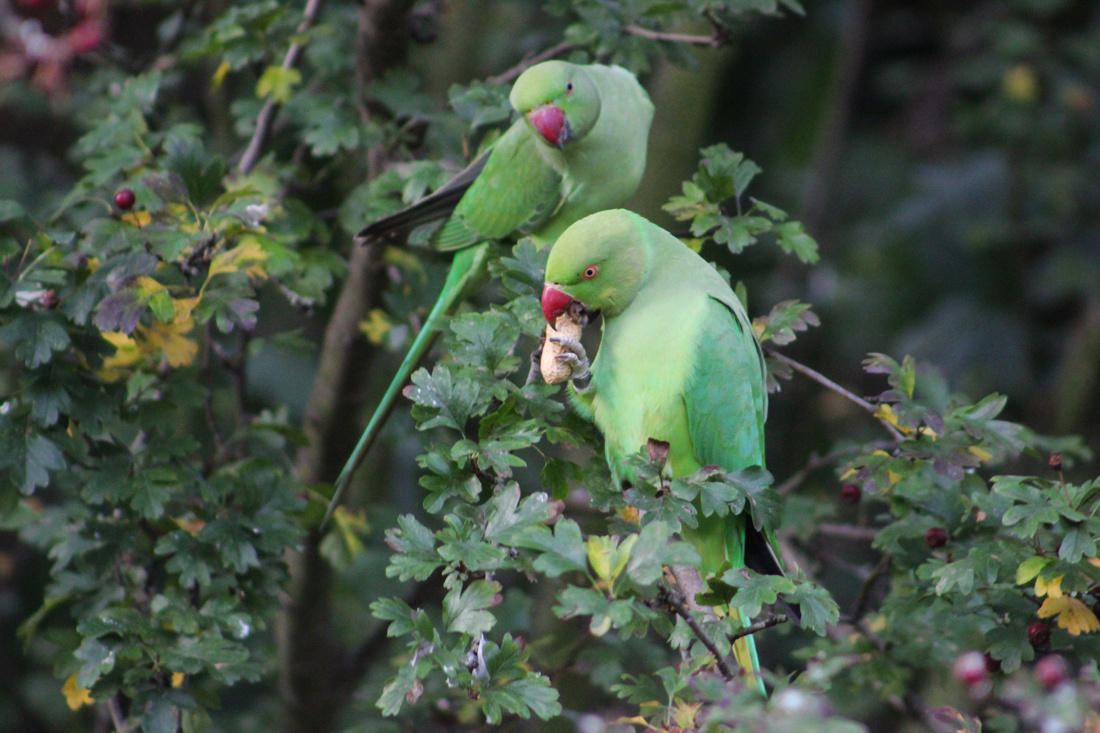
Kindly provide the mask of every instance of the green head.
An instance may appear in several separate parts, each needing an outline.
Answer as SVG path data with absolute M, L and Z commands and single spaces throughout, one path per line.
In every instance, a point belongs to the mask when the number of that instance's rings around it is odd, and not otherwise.
M 556 241 L 548 257 L 542 301 L 544 315 L 551 324 L 575 300 L 590 310 L 600 310 L 607 319 L 616 316 L 633 301 L 647 277 L 651 259 L 646 227 L 655 227 L 642 217 L 625 210 L 605 210 L 589 216 L 569 227 Z
M 548 61 L 529 68 L 516 81 L 509 96 L 512 106 L 525 117 L 534 130 L 551 145 L 561 148 L 570 140 L 582 139 L 592 129 L 599 117 L 601 105 L 598 89 L 583 67 L 562 61 Z

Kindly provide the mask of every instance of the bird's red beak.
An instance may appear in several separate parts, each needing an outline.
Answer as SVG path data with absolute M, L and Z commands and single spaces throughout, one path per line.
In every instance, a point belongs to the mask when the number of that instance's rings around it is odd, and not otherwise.
M 554 325 L 558 316 L 565 312 L 573 301 L 573 298 L 565 293 L 548 284 L 544 288 L 541 301 L 542 309 L 544 316 L 549 324 Z
M 526 116 L 536 131 L 550 144 L 558 148 L 562 148 L 569 135 L 569 127 L 561 108 L 551 104 L 543 104 L 530 111 Z

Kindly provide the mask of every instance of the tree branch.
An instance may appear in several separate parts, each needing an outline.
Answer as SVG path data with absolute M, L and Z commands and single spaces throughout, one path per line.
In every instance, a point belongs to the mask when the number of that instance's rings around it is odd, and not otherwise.
M 553 59 L 567 52 L 584 47 L 580 43 L 562 42 L 543 51 L 533 56 L 526 58 L 516 65 L 497 76 L 489 77 L 486 82 L 492 84 L 501 84 L 513 81 L 528 68 L 548 60 Z
M 775 488 L 776 494 L 785 495 L 802 484 L 811 473 L 819 468 L 829 465 L 841 458 L 863 452 L 866 446 L 858 445 L 837 449 L 821 456 L 813 453 L 805 465 L 799 470 L 793 474 Z M 892 446 L 884 443 L 883 445 Z
M 767 355 L 783 363 L 856 404 L 877 418 L 875 406 L 863 399 L 816 371 L 771 348 L 767 348 Z M 890 433 L 896 442 L 901 442 L 905 439 L 903 434 L 887 422 L 880 419 L 878 420 Z
M 778 613 L 770 616 L 762 621 L 756 623 L 744 628 L 740 631 L 728 638 L 731 643 L 743 637 L 751 635 L 763 630 L 788 622 L 789 618 L 786 614 Z
M 261 155 L 270 135 L 274 119 L 280 105 L 270 96 L 258 115 L 253 135 L 246 149 L 238 163 L 238 172 L 243 175 L 251 171 Z M 297 34 L 305 33 L 315 24 L 320 14 L 324 0 L 308 0 L 302 19 L 297 29 Z M 294 42 L 290 46 L 281 66 L 285 71 L 296 66 L 304 48 L 304 44 Z
M 672 33 L 655 31 L 634 25 L 628 25 L 623 27 L 625 33 L 654 40 L 695 45 L 701 45 L 713 47 L 720 47 L 726 43 L 718 33 L 708 36 Z
M 685 603 L 684 597 L 674 590 L 663 584 L 659 588 L 659 599 L 666 609 L 683 619 L 692 631 L 714 657 L 716 666 L 719 671 L 727 681 L 734 681 L 737 676 L 732 670 L 715 642 L 699 624 Z
M 285 710 L 281 727 L 287 733 L 329 733 L 333 728 L 365 671 L 355 666 L 371 663 L 370 655 L 356 660 L 341 643 L 333 627 L 333 569 L 319 553 L 323 534 L 315 529 L 308 534 L 301 551 L 287 556 L 292 581 L 277 630 L 280 653 L 280 693 Z M 362 386 L 361 372 L 369 354 L 369 344 L 359 335 L 358 324 L 379 300 L 381 271 L 379 248 L 354 246 L 348 262 L 348 271 L 324 334 L 317 374 L 309 397 L 303 429 L 308 442 L 296 455 L 296 472 L 304 485 L 333 481 L 356 436 L 347 427 L 358 424 L 358 403 L 347 396 L 356 394 Z M 365 0 L 359 12 L 356 78 L 361 101 L 367 84 L 406 61 L 408 46 L 408 15 L 415 0 Z M 376 147 L 368 152 L 368 179 L 374 179 L 384 170 L 385 151 Z

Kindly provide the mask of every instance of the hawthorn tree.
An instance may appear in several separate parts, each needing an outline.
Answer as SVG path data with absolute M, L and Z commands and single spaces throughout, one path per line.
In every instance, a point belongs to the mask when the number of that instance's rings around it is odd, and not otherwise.
M 0 580 L 9 602 L 0 611 L 0 718 L 6 730 L 204 731 L 281 727 L 288 731 L 519 728 L 565 730 L 1097 730 L 1099 722 L 1100 484 L 1089 474 L 1087 441 L 1047 435 L 1007 416 L 1004 394 L 964 395 L 935 365 L 880 347 L 837 384 L 795 352 L 821 320 L 808 302 L 844 258 L 826 223 L 822 177 L 842 168 L 835 156 L 818 155 L 801 220 L 760 198 L 769 176 L 730 143 L 692 144 L 687 181 L 657 151 L 684 146 L 659 115 L 681 103 L 661 82 L 698 76 L 769 24 L 807 23 L 796 0 L 459 4 L 405 0 L 120 4 L 0 2 L 4 114 L 25 123 L 29 152 L 2 161 L 28 178 L 0 188 L 0 336 L 6 388 L 0 411 Z M 447 325 L 435 363 L 416 372 L 382 442 L 357 476 L 349 503 L 321 525 L 334 480 L 395 362 L 437 293 L 446 266 L 416 239 L 355 248 L 350 234 L 440 185 L 509 124 L 508 85 L 526 66 L 551 57 L 625 65 L 650 87 L 659 111 L 647 194 L 667 192 L 653 215 L 731 274 L 767 354 L 773 411 L 769 468 L 668 479 L 655 446 L 634 456 L 635 487 L 611 487 L 597 432 L 570 411 L 561 391 L 528 373 L 543 325 L 538 300 L 546 254 L 527 241 L 493 243 L 492 282 Z M 1010 155 L 1015 195 L 1034 197 L 971 237 L 1014 252 L 1014 223 L 1061 257 L 1059 235 L 1096 236 L 1086 152 L 1097 145 L 1098 14 L 1066 2 L 1017 0 L 984 21 L 990 45 L 960 79 L 973 100 L 960 108 L 960 131 Z M 779 530 L 785 553 L 799 569 L 789 580 L 733 570 L 712 581 L 701 600 L 743 606 L 757 623 L 742 631 L 696 605 L 690 584 L 670 582 L 667 570 L 693 561 L 677 531 L 696 522 L 696 505 L 705 513 L 743 512 Z M 770 697 L 741 682 L 728 650 L 731 638 L 747 631 L 760 643 Z M 869 3 L 851 3 L 847 54 L 861 52 Z M 488 39 L 483 71 L 463 68 L 467 28 Z M 771 607 L 779 593 L 802 607 L 801 628 Z M 836 144 L 844 122 L 822 113 L 822 144 Z M 817 430 L 809 447 L 784 447 L 803 421 Z M 61 141 L 40 142 L 27 122 L 58 124 Z M 842 83 L 860 64 L 845 56 L 834 64 Z M 838 81 L 839 108 L 851 111 L 850 91 Z

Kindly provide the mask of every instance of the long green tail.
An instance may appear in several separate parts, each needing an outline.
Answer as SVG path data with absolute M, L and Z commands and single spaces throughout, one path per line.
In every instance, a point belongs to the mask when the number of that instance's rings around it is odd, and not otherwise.
M 745 529 L 748 518 L 744 515 L 720 517 L 716 515 L 700 516 L 696 528 L 683 527 L 681 537 L 693 545 L 699 551 L 702 561 L 698 571 L 704 581 L 712 574 L 716 573 L 728 562 L 734 568 L 745 567 Z M 755 684 L 761 693 L 766 695 L 766 690 L 761 676 L 759 659 L 753 634 L 737 639 L 732 645 L 732 652 L 737 663 L 744 671 L 749 684 Z M 751 625 L 751 620 L 740 608 L 728 607 L 726 611 L 738 613 L 743 628 Z
M 479 279 L 485 270 L 488 257 L 488 245 L 483 243 L 457 251 L 440 295 L 379 403 L 358 442 L 344 466 L 336 481 L 336 488 L 321 525 L 322 529 L 329 521 L 356 470 L 371 447 L 396 402 L 397 397 L 413 372 L 419 365 L 431 347 L 439 333 L 441 322 L 454 308 L 466 294 L 472 283 Z
M 732 652 L 739 665 L 745 672 L 750 682 L 754 681 L 761 694 L 766 695 L 766 691 L 763 680 L 760 674 L 760 664 L 753 634 L 737 639 L 732 646 Z M 741 625 L 746 628 L 751 624 L 751 620 L 744 612 L 740 611 Z

